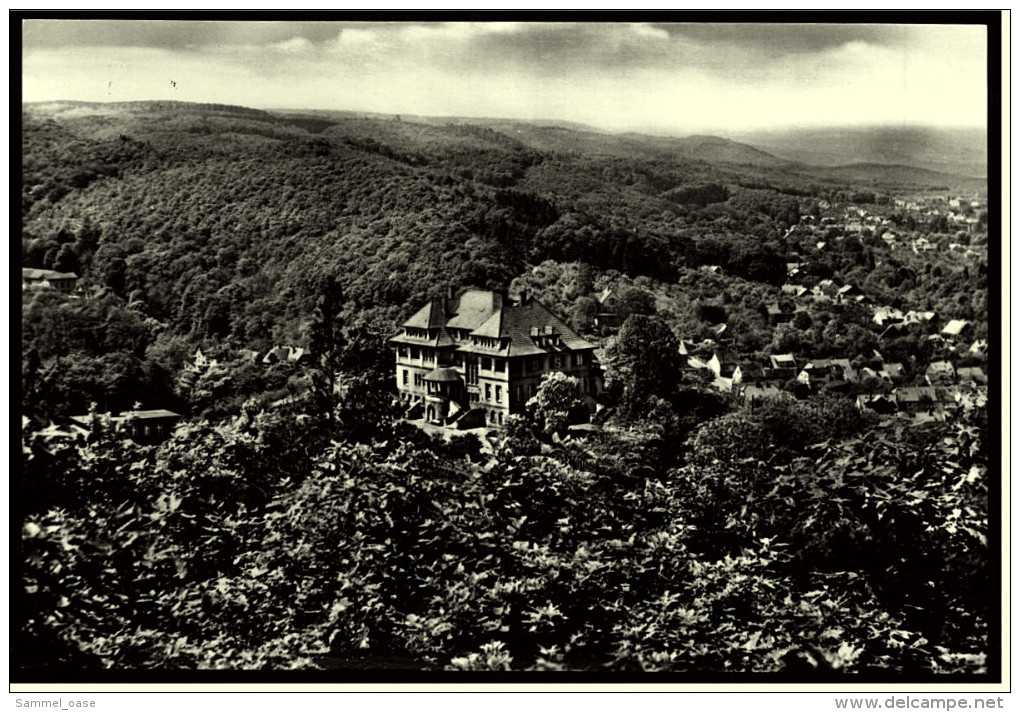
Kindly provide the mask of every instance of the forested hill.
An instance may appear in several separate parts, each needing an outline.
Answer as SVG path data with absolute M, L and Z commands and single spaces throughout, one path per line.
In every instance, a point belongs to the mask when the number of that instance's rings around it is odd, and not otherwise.
M 24 107 L 23 265 L 82 272 L 89 279 L 143 305 L 148 315 L 171 324 L 175 333 L 250 341 L 272 339 L 273 330 L 300 329 L 300 315 L 310 313 L 311 284 L 326 274 L 340 276 L 353 307 L 380 306 L 389 318 L 454 284 L 505 286 L 529 264 L 551 258 L 569 261 L 583 257 L 596 265 L 667 274 L 689 251 L 683 229 L 708 202 L 724 202 L 748 176 L 746 168 L 721 167 L 683 156 L 682 143 L 613 136 L 598 146 L 593 134 L 532 126 L 527 136 L 466 124 L 433 125 L 392 120 L 282 116 L 236 107 L 158 102 L 108 105 L 57 102 Z
M 953 177 L 910 169 L 813 169 L 783 161 L 745 145 L 710 137 L 680 139 L 612 134 L 524 122 L 423 122 L 332 113 L 275 113 L 224 105 L 153 102 L 100 104 L 50 102 L 23 107 L 22 266 L 79 273 L 86 287 L 125 305 L 145 335 L 133 349 L 164 354 L 169 369 L 200 343 L 261 350 L 279 343 L 307 344 L 307 327 L 323 284 L 332 278 L 343 287 L 346 313 L 386 332 L 426 299 L 466 285 L 503 288 L 536 265 L 584 263 L 595 270 L 669 282 L 697 267 L 725 264 L 731 278 L 778 286 L 791 248 L 785 236 L 818 201 L 848 201 L 864 187 L 875 201 L 900 191 L 946 191 Z M 48 351 L 60 340 L 37 335 L 27 341 Z M 562 312 L 575 304 L 567 299 L 551 306 Z

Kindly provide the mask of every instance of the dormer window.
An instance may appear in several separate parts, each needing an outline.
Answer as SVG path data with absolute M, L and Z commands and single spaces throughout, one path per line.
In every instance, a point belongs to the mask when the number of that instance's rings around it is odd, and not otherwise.
M 530 327 L 530 336 L 537 346 L 544 348 L 549 348 L 557 346 L 560 341 L 560 337 L 552 325 L 547 325 L 543 327 Z

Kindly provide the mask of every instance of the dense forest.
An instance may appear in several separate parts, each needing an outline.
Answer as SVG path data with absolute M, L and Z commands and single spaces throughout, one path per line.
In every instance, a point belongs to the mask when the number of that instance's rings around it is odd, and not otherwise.
M 15 512 L 23 518 L 21 587 L 16 588 L 18 674 L 41 679 L 82 671 L 238 669 L 645 672 L 709 676 L 761 673 L 808 680 L 844 675 L 910 680 L 987 674 L 994 650 L 998 581 L 988 523 L 990 429 L 987 388 L 961 386 L 945 416 L 915 423 L 861 409 L 854 397 L 889 391 L 859 379 L 849 393 L 807 392 L 793 380 L 754 409 L 688 366 L 687 355 L 727 351 L 745 363 L 780 353 L 844 359 L 859 369 L 902 363 L 904 384 L 921 384 L 932 363 L 989 368 L 989 214 L 983 181 L 902 166 L 811 167 L 720 138 L 666 139 L 505 122 L 431 122 L 335 114 L 272 113 L 229 106 L 169 103 L 91 104 L 60 102 L 22 107 L 22 266 L 77 274 L 77 293 L 28 286 L 22 292 L 22 457 Z M 581 438 L 568 429 L 574 387 L 553 377 L 503 431 L 443 437 L 401 420 L 387 338 L 425 301 L 465 287 L 529 292 L 597 344 L 605 382 L 597 428 Z M 163 407 L 183 415 L 182 427 L 161 445 L 132 442 L 109 414 Z M 858 302 L 826 297 L 778 324 L 766 307 L 825 283 L 853 286 Z M 875 306 L 938 315 L 888 333 L 874 328 Z M 957 351 L 937 335 L 944 323 L 967 323 L 970 340 Z M 600 325 L 601 293 L 614 292 L 619 328 Z M 276 345 L 304 349 L 304 359 L 262 359 Z M 83 434 L 67 418 L 86 414 L 90 424 Z

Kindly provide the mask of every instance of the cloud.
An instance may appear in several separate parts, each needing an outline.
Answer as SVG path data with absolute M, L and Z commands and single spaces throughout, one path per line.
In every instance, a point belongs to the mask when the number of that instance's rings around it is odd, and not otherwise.
M 171 98 L 241 104 L 263 108 L 327 108 L 414 114 L 565 119 L 612 129 L 707 130 L 785 124 L 803 125 L 894 122 L 983 124 L 986 98 L 984 83 L 985 40 L 982 27 L 600 23 L 460 22 L 190 23 L 39 21 L 25 28 L 24 85 L 26 100 L 69 98 L 88 100 L 169 98 L 168 75 L 178 83 Z
M 311 22 L 259 21 L 155 20 L 142 19 L 128 20 L 64 20 L 32 19 L 23 21 L 22 35 L 25 51 L 33 51 L 48 48 L 65 48 L 137 47 L 188 50 L 236 45 L 247 46 L 260 46 L 283 42 L 299 37 L 315 43 L 331 40 L 340 32 L 343 24 L 334 22 Z

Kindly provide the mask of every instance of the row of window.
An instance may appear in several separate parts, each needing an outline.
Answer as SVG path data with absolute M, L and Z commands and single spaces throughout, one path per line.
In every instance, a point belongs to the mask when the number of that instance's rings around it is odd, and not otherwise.
M 419 347 L 412 347 L 400 346 L 397 351 L 399 358 L 417 360 L 421 359 L 426 363 L 436 363 L 436 356 L 433 350 L 429 349 L 422 349 Z
M 424 376 L 420 373 L 414 373 L 414 386 L 418 388 L 422 387 L 424 382 Z M 402 386 L 409 386 L 409 371 L 406 369 L 402 369 Z
M 503 403 L 503 385 L 487 383 L 484 386 L 485 402 Z M 516 386 L 515 391 L 516 401 L 521 404 L 528 398 L 533 397 L 537 391 L 537 385 L 533 383 L 526 386 L 520 385 Z M 580 383 L 580 388 L 583 393 L 588 393 L 594 391 L 594 383 L 592 378 L 581 378 Z M 410 374 L 408 369 L 401 369 L 401 381 L 403 386 L 408 386 L 410 382 Z M 424 376 L 420 373 L 414 373 L 414 387 L 421 388 L 424 384 Z M 469 371 L 468 383 L 478 383 L 477 372 L 475 371 L 473 380 Z M 479 394 L 472 394 L 472 401 L 476 402 L 480 400 Z
M 572 366 L 579 366 L 588 363 L 588 353 L 583 353 L 565 354 L 554 354 L 550 356 L 551 368 L 556 369 Z M 436 355 L 433 350 L 402 346 L 397 351 L 401 358 L 416 360 L 422 359 L 426 363 L 436 363 Z M 505 359 L 486 357 L 481 357 L 479 366 L 482 370 L 499 373 L 505 373 L 508 365 Z M 530 372 L 544 371 L 544 358 L 538 357 L 528 359 L 526 363 L 526 370 Z M 453 354 L 453 365 L 459 367 L 465 365 L 464 356 L 458 352 Z
M 580 366 L 588 362 L 588 354 L 583 352 L 571 354 L 554 354 L 550 356 L 550 369 L 559 369 L 567 367 L 571 365 L 576 366 Z M 544 358 L 531 358 L 527 360 L 527 371 L 531 372 L 535 372 L 544 370 Z
M 495 400 L 493 401 L 492 395 L 493 391 L 492 384 L 486 383 L 484 388 L 485 392 L 485 401 L 488 402 L 502 403 L 502 399 L 503 389 L 501 385 L 495 385 Z

